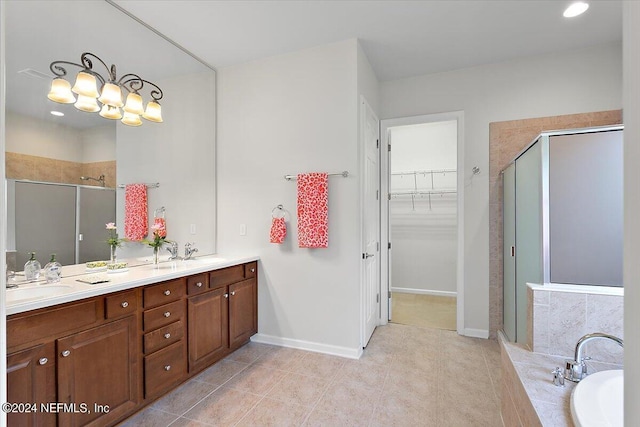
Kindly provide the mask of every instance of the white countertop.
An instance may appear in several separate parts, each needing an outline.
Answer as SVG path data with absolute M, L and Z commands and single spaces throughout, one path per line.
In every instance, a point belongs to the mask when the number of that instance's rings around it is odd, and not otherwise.
M 47 284 L 43 281 L 35 283 L 21 284 L 16 288 L 6 290 L 6 314 L 9 315 L 106 294 L 209 271 L 258 260 L 259 256 L 232 256 L 228 257 L 215 255 L 194 258 L 190 260 L 166 261 L 159 263 L 156 267 L 152 264 L 139 265 L 129 268 L 126 272 L 110 273 L 103 272 L 97 273 L 85 273 L 85 264 L 73 266 L 63 267 L 63 277 L 59 283 Z M 76 280 L 96 275 L 103 277 L 110 282 L 92 285 L 79 282 Z M 56 291 L 44 297 L 39 297 L 35 295 L 40 289 L 49 286 L 54 286 Z M 19 298 L 10 294 L 16 290 L 21 293 Z M 33 290 L 34 297 L 29 296 L 29 290 Z
M 624 296 L 624 288 L 620 287 L 589 285 L 564 284 L 556 283 L 547 283 L 543 284 L 526 282 L 526 285 L 533 290 L 538 291 L 564 292 L 575 293 L 601 295 Z

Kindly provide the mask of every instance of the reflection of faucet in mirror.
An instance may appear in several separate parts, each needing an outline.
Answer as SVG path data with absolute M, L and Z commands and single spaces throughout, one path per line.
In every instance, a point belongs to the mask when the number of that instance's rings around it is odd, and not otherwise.
M 86 181 L 92 180 L 100 183 L 102 187 L 105 187 L 105 176 L 106 175 L 102 174 L 97 178 L 82 176 L 81 175 L 80 179 Z

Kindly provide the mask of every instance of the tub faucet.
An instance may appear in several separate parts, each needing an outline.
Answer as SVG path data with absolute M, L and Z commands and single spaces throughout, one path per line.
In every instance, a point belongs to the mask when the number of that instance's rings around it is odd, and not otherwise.
M 194 253 L 198 252 L 198 249 L 194 246 L 194 243 L 190 243 L 188 242 L 186 243 L 185 244 L 185 251 L 184 260 L 189 260 Z
M 569 360 L 566 362 L 565 373 L 565 378 L 574 382 L 578 382 L 584 378 L 587 374 L 587 367 L 585 361 L 591 359 L 588 357 L 582 357 L 583 346 L 588 342 L 595 339 L 600 339 L 600 338 L 612 340 L 622 347 L 624 347 L 622 339 L 608 334 L 598 332 L 598 333 L 587 334 L 580 338 L 576 344 L 574 360 Z
M 178 248 L 178 243 L 174 241 L 171 241 L 166 249 L 170 252 L 171 256 L 170 254 L 169 260 L 174 260 L 178 258 L 178 252 L 179 246 Z

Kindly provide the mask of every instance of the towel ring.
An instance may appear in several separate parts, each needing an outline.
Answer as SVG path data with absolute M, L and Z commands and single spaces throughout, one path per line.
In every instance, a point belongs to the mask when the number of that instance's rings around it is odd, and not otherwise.
M 286 214 L 286 212 L 284 209 L 282 204 L 280 204 L 273 208 L 271 213 L 273 218 L 284 218 Z M 281 215 L 280 216 L 276 216 L 276 215 L 279 211 Z

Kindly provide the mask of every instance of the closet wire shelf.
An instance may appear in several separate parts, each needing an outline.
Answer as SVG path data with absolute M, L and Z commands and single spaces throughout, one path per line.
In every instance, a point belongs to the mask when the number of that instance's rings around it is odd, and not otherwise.
M 388 199 L 404 197 L 411 197 L 412 211 L 415 211 L 415 206 L 416 198 L 420 198 L 427 197 L 430 211 L 432 210 L 432 196 L 437 195 L 442 196 L 452 194 L 456 194 L 458 190 L 452 189 L 440 189 L 436 188 L 433 175 L 440 174 L 444 175 L 457 172 L 457 169 L 439 169 L 437 170 L 426 170 L 391 173 L 391 176 L 400 176 L 401 178 L 405 176 L 413 176 L 413 189 L 409 190 L 391 191 L 388 196 Z M 418 183 L 418 176 L 421 175 L 425 177 L 429 176 L 430 180 L 430 188 L 419 188 Z

